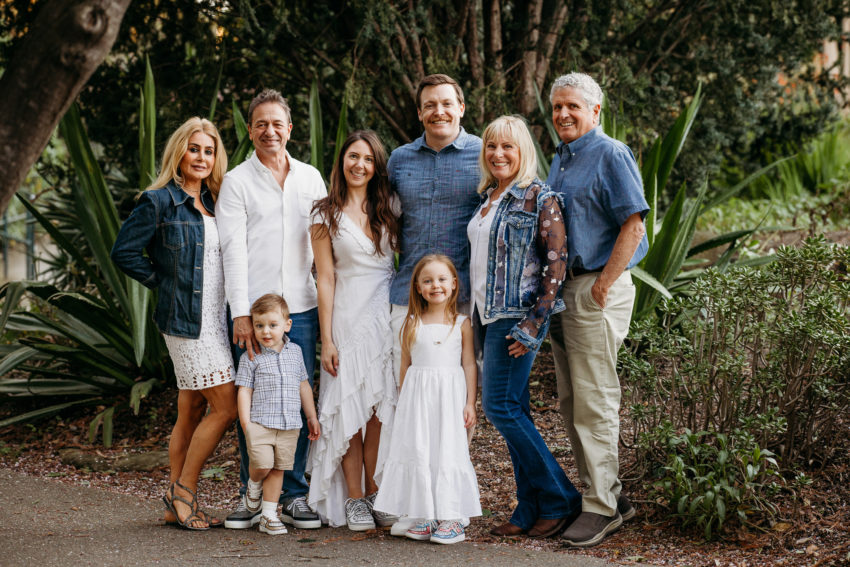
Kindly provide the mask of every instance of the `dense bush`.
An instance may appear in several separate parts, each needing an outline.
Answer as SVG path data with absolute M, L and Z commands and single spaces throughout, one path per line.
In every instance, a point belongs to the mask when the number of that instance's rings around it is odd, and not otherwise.
M 639 464 L 645 472 L 662 470 L 662 493 L 671 500 L 672 507 L 694 519 L 702 505 L 685 498 L 686 507 L 679 501 L 685 493 L 708 492 L 707 487 L 682 489 L 683 478 L 692 483 L 707 475 L 701 467 L 717 460 L 706 448 L 698 458 L 684 448 L 697 445 L 728 453 L 728 461 L 737 463 L 735 470 L 746 471 L 744 455 L 774 453 L 780 468 L 823 466 L 830 458 L 845 430 L 841 424 L 850 405 L 850 278 L 850 248 L 829 244 L 822 238 L 812 238 L 800 248 L 781 247 L 774 263 L 761 269 L 734 267 L 723 273 L 711 269 L 695 281 L 688 295 L 661 302 L 661 320 L 645 319 L 634 323 L 630 348 L 621 356 L 625 401 L 634 422 L 633 439 Z M 727 485 L 743 492 L 745 482 L 755 483 L 749 488 L 758 497 L 763 478 L 724 473 Z M 751 497 L 735 514 L 760 501 Z

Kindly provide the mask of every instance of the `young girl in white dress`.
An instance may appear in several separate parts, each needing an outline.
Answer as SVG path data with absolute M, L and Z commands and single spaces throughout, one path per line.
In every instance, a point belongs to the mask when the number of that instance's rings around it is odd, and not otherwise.
M 417 264 L 412 275 L 408 314 L 401 331 L 402 359 L 400 375 L 401 387 L 389 450 L 384 466 L 380 492 L 374 505 L 375 509 L 387 513 L 417 519 L 406 533 L 408 538 L 446 544 L 465 540 L 462 519 L 482 515 L 476 475 L 469 456 L 467 430 L 476 424 L 477 372 L 473 344 L 473 335 L 469 318 L 457 313 L 458 279 L 456 269 L 448 257 L 436 253 L 423 257 Z

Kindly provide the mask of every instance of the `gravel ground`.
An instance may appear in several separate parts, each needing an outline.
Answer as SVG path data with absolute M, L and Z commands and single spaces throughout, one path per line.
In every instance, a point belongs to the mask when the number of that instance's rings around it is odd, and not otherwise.
M 850 451 L 845 451 L 846 458 L 824 470 L 810 472 L 813 482 L 797 501 L 780 501 L 778 522 L 759 531 L 733 531 L 725 541 L 705 543 L 697 532 L 683 530 L 660 503 L 653 502 L 648 493 L 649 479 L 628 477 L 633 455 L 626 449 L 620 450 L 625 489 L 638 509 L 638 515 L 604 543 L 583 553 L 623 564 L 647 564 L 704 567 L 730 566 L 745 567 L 784 565 L 793 566 L 850 565 Z M 167 486 L 167 471 L 96 473 L 64 465 L 58 458 L 59 449 L 76 446 L 110 459 L 125 453 L 165 449 L 175 413 L 176 393 L 164 390 L 143 401 L 139 417 L 122 410 L 115 417 L 114 446 L 109 450 L 88 443 L 87 437 L 90 414 L 0 430 L 0 466 L 28 475 L 55 478 L 66 483 L 101 488 L 157 502 Z M 485 517 L 474 519 L 466 534 L 471 541 L 527 550 L 542 550 L 565 558 L 577 552 L 563 548 L 557 540 L 500 540 L 489 535 L 488 529 L 507 520 L 514 505 L 515 489 L 511 464 L 504 442 L 479 409 L 479 423 L 470 450 L 477 471 Z M 570 479 L 576 482 L 578 477 L 558 410 L 550 352 L 542 351 L 536 363 L 530 385 L 536 424 Z M 198 490 L 203 506 L 218 510 L 233 509 L 239 474 L 234 431 L 227 434 L 206 467 Z M 622 428 L 629 429 L 628 415 L 623 415 Z M 348 532 L 338 529 L 339 537 L 350 537 Z

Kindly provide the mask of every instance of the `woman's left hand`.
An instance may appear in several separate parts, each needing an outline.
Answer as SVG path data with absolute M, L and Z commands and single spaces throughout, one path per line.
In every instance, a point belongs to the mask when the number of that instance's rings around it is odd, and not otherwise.
M 509 340 L 513 340 L 513 343 L 510 344 L 508 348 L 508 354 L 516 358 L 523 356 L 529 352 L 529 349 L 524 345 L 518 341 L 515 340 L 511 335 L 507 335 L 505 338 Z

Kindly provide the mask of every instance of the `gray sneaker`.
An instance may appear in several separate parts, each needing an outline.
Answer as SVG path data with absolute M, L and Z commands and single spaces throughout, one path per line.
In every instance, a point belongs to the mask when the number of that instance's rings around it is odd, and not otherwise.
M 354 499 L 348 498 L 345 502 L 345 509 L 348 528 L 353 531 L 364 531 L 376 528 L 375 523 L 371 513 L 370 507 L 365 498 Z
M 620 514 L 622 518 L 623 522 L 628 521 L 636 515 L 636 511 L 634 507 L 628 498 L 625 494 L 621 493 L 617 500 L 617 510 Z
M 287 498 L 283 500 L 281 518 L 283 522 L 290 524 L 299 529 L 316 529 L 321 528 L 321 521 L 319 516 L 309 507 L 305 496 L 291 498 Z
M 605 516 L 600 514 L 589 512 L 582 512 L 579 516 L 563 533 L 561 537 L 571 546 L 576 547 L 590 547 L 599 544 L 605 537 L 619 528 L 623 521 L 619 512 L 615 512 L 615 516 Z
M 374 509 L 374 503 L 377 497 L 377 492 L 367 496 L 366 500 L 372 515 L 376 524 L 381 527 L 389 527 L 396 523 L 399 519 L 399 517 L 385 512 L 379 511 Z
M 252 512 L 247 509 L 244 503 L 244 499 L 240 497 L 236 510 L 227 516 L 224 523 L 224 528 L 235 529 L 248 529 L 260 522 L 261 515 L 261 511 Z

